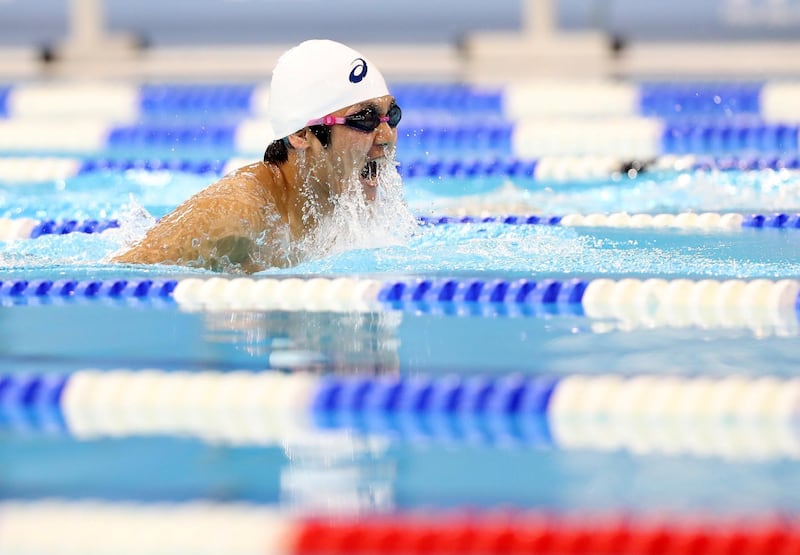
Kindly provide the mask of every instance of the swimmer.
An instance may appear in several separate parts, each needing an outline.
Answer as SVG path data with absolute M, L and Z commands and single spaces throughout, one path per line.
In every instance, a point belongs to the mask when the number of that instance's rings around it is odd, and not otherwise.
M 166 264 L 203 267 L 215 270 L 251 273 L 271 267 L 286 267 L 299 263 L 302 257 L 293 246 L 307 237 L 332 213 L 339 198 L 346 193 L 363 195 L 360 202 L 373 203 L 378 193 L 380 172 L 394 168 L 395 147 L 401 111 L 377 67 L 355 50 L 331 40 L 311 40 L 299 44 L 282 55 L 273 70 L 268 111 L 272 133 L 263 160 L 234 171 L 190 198 L 160 220 L 130 249 L 113 257 L 112 262 L 140 264 Z

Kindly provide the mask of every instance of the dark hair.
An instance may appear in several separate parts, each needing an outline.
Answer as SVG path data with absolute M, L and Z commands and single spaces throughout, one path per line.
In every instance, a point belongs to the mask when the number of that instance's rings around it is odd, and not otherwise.
M 291 146 L 286 138 L 276 140 L 269 144 L 264 155 L 264 161 L 278 165 L 288 161 L 288 150 Z M 325 149 L 329 146 L 331 133 L 330 127 L 323 125 L 317 125 L 308 127 L 317 138 Z
M 288 150 L 284 139 L 278 139 L 269 144 L 264 154 L 264 162 L 272 163 L 278 165 L 288 161 Z

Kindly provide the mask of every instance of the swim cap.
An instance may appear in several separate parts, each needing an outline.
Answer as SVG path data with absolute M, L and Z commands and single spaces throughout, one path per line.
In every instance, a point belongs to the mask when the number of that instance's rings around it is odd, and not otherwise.
M 308 121 L 322 117 L 345 107 L 374 98 L 390 94 L 382 74 L 370 61 L 351 48 L 332 40 L 307 40 L 282 54 L 273 70 L 267 114 L 273 133 L 272 140 L 283 138 L 305 127 Z

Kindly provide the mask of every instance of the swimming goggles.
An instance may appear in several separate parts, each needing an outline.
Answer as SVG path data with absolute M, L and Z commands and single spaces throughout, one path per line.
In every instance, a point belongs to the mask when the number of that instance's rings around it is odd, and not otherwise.
M 385 116 L 380 116 L 376 110 L 372 107 L 368 107 L 358 112 L 344 117 L 340 117 L 328 115 L 322 118 L 312 120 L 307 123 L 308 126 L 319 125 L 331 126 L 336 125 L 343 125 L 364 132 L 369 133 L 375 131 L 380 124 L 384 122 L 388 123 L 389 127 L 396 128 L 400 121 L 402 116 L 402 111 L 398 105 L 393 104 L 389 109 Z

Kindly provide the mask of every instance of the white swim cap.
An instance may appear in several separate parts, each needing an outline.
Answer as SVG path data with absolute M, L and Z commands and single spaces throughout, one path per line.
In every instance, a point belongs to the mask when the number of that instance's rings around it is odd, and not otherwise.
M 390 94 L 382 74 L 371 62 L 356 51 L 340 43 L 329 40 L 308 40 L 292 48 L 281 55 L 273 71 L 267 113 L 273 132 L 271 140 L 283 138 L 305 127 L 308 121 L 323 117 L 335 111 L 360 102 Z

